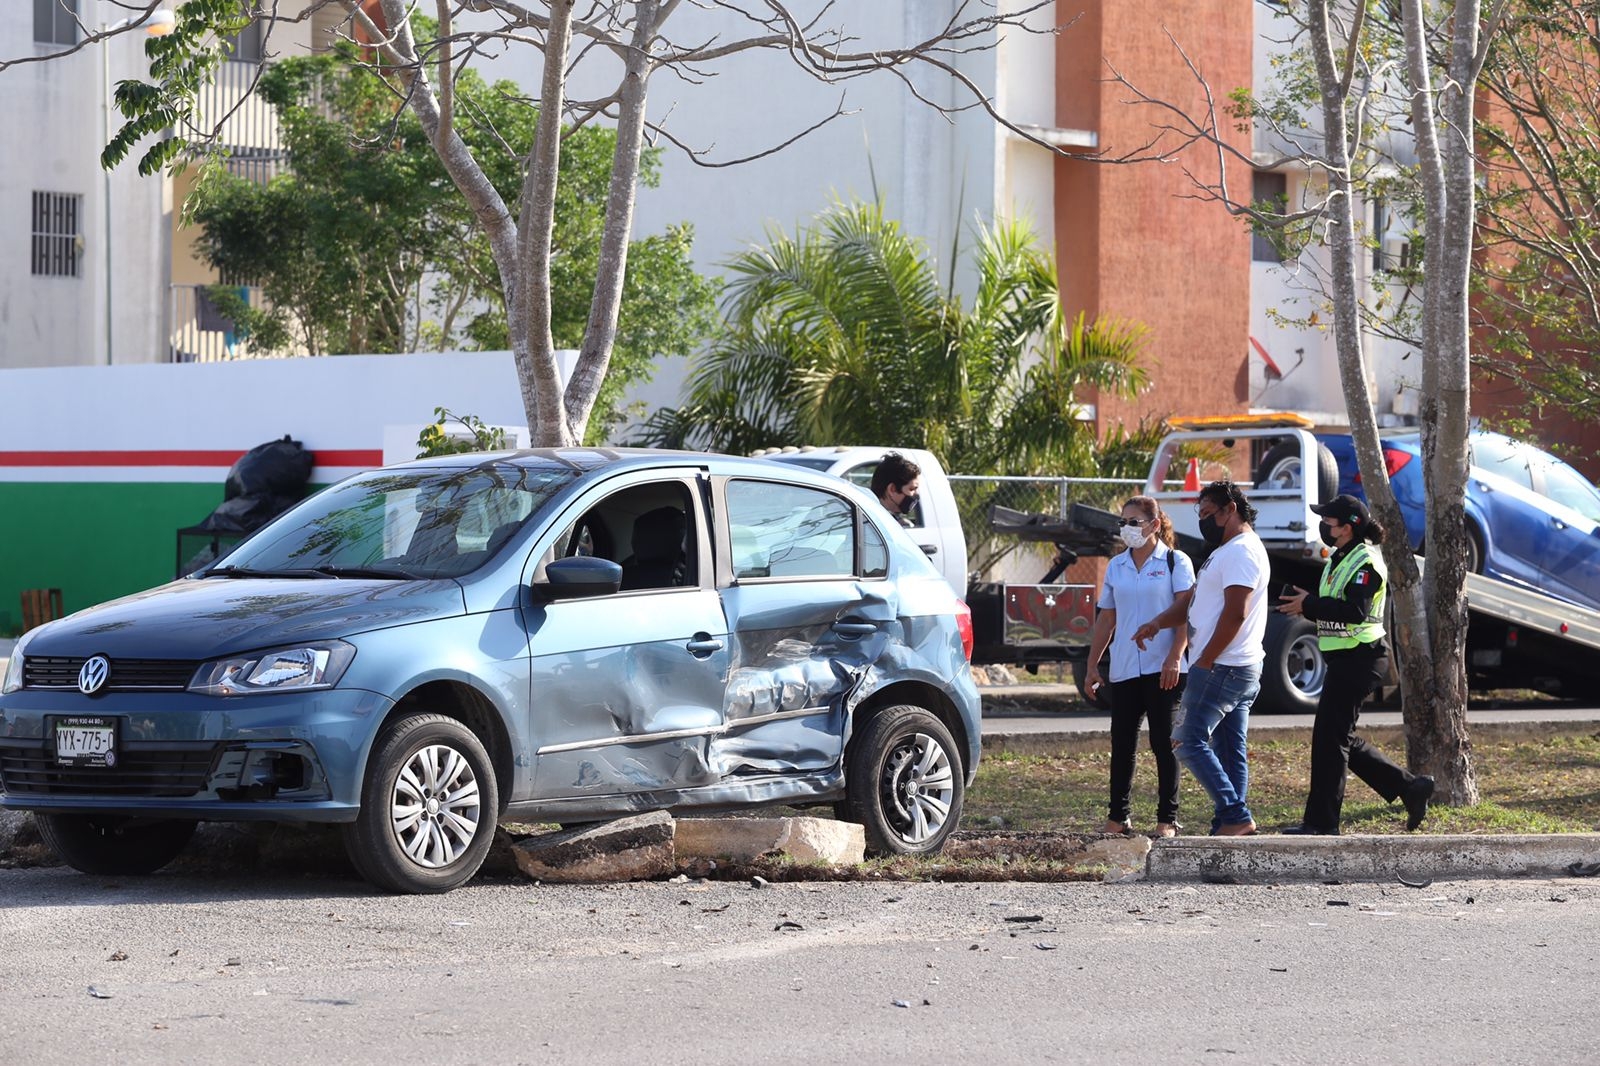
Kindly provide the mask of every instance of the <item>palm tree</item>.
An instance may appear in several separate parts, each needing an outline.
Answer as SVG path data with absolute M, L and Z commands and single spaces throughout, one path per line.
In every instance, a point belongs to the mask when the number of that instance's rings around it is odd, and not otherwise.
M 925 247 L 884 216 L 880 204 L 836 203 L 794 236 L 771 230 L 767 247 L 749 250 L 729 262 L 724 331 L 691 370 L 685 407 L 659 411 L 645 426 L 649 443 L 743 453 L 770 446 L 805 443 L 874 444 L 930 449 L 948 469 L 979 474 L 1093 475 L 1099 468 L 1099 446 L 1088 424 L 1078 418 L 1078 391 L 1089 386 L 1120 395 L 1136 394 L 1148 378 L 1139 361 L 1147 333 L 1145 326 L 1122 320 L 1063 317 L 1054 265 L 1024 223 L 1010 222 L 983 229 L 975 252 L 978 283 L 970 310 L 939 285 L 936 267 Z

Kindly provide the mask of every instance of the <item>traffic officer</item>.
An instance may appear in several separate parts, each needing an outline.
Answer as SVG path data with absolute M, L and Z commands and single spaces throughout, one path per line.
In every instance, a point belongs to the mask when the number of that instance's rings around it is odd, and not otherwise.
M 1388 676 L 1389 668 L 1383 624 L 1387 572 L 1376 546 L 1383 541 L 1384 529 L 1372 519 L 1365 503 L 1352 495 L 1339 495 L 1327 503 L 1310 508 L 1321 517 L 1320 538 L 1335 550 L 1327 560 L 1315 595 L 1296 587 L 1279 598 L 1279 612 L 1315 621 L 1326 672 L 1313 727 L 1310 786 L 1301 824 L 1283 831 L 1295 835 L 1338 835 L 1348 767 L 1387 801 L 1402 800 L 1408 813 L 1407 830 L 1417 830 L 1425 817 L 1434 786 L 1433 777 L 1411 774 L 1355 734 L 1360 707 Z

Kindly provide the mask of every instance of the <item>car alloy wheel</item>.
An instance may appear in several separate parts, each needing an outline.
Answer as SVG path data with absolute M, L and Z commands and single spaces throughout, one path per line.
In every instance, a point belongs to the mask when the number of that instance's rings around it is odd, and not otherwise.
M 852 737 L 846 755 L 846 800 L 840 805 L 843 818 L 863 825 L 868 854 L 878 855 L 936 854 L 959 823 L 966 779 L 958 746 L 944 723 L 927 709 L 909 704 L 888 706 L 871 713 Z
M 885 765 L 881 788 L 883 806 L 897 832 L 909 845 L 920 846 L 938 836 L 949 818 L 954 795 L 954 773 L 943 747 L 936 739 L 923 732 L 907 738 L 890 753 Z
M 391 827 L 403 852 L 423 868 L 439 869 L 456 862 L 469 847 L 479 831 L 481 812 L 480 789 L 468 759 L 447 745 L 429 745 L 414 753 L 397 776 L 390 804 Z
M 442 715 L 417 712 L 386 723 L 375 742 L 361 794 L 361 806 L 356 821 L 345 826 L 346 851 L 361 874 L 380 888 L 399 893 L 445 892 L 468 881 L 482 865 L 492 842 L 499 811 L 499 790 L 492 763 L 481 739 L 464 723 Z

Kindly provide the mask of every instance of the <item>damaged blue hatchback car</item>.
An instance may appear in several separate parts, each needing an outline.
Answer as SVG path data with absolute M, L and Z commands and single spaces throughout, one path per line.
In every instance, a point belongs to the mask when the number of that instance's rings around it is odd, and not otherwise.
M 342 823 L 350 859 L 373 884 L 397 892 L 443 892 L 468 880 L 482 863 L 500 818 L 578 823 L 647 810 L 736 810 L 764 804 L 826 805 L 863 826 L 874 853 L 932 853 L 955 827 L 980 754 L 979 702 L 970 671 L 971 617 L 940 574 L 868 493 L 832 477 L 766 461 L 680 453 L 567 449 L 434 458 L 358 475 L 305 500 L 199 574 L 34 629 L 15 647 L 0 695 L 0 808 L 35 811 L 44 839 L 74 868 L 101 875 L 153 872 L 178 855 L 201 819 Z

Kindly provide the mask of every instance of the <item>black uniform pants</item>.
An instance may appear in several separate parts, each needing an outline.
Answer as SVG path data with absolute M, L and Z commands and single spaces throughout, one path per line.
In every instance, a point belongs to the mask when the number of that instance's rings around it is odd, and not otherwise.
M 1339 829 L 1347 768 L 1389 802 L 1399 797 L 1413 776 L 1355 734 L 1360 706 L 1387 677 L 1389 665 L 1385 646 L 1380 642 L 1349 649 L 1324 652 L 1327 671 L 1315 718 L 1312 741 L 1310 786 L 1302 825 L 1325 832 L 1335 832 Z
M 1108 816 L 1109 821 L 1127 822 L 1130 818 L 1132 785 L 1141 720 L 1148 717 L 1150 748 L 1157 762 L 1158 780 L 1157 822 L 1174 823 L 1177 817 L 1179 790 L 1179 762 L 1170 742 L 1175 709 L 1183 691 L 1183 679 L 1171 690 L 1160 689 L 1160 674 L 1149 674 L 1110 684 L 1112 746 Z

